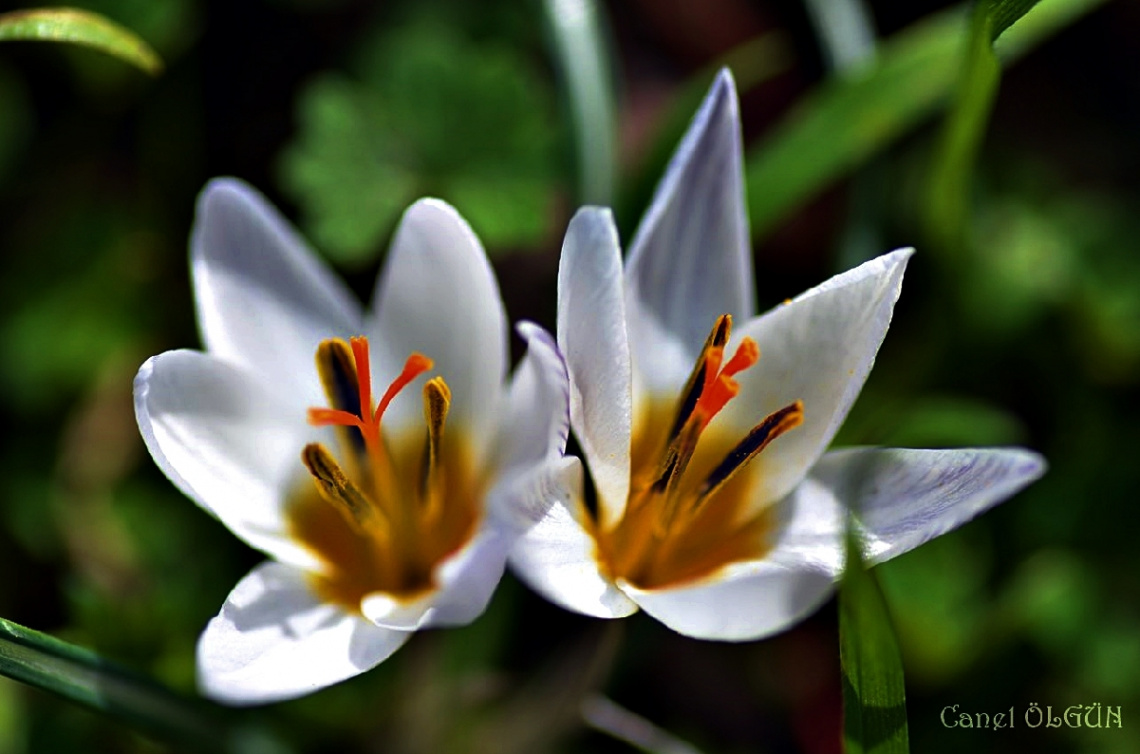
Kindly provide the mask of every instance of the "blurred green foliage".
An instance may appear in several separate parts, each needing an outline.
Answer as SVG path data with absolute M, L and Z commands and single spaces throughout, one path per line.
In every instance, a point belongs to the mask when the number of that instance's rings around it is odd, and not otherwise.
M 841 441 L 926 446 L 1020 443 L 1043 451 L 1052 467 L 1045 479 L 980 520 L 876 569 L 899 634 L 907 681 L 909 735 L 915 752 L 1139 752 L 1132 720 L 1140 702 L 1140 560 L 1135 547 L 1140 368 L 1140 154 L 1134 6 L 1116 0 L 1076 22 L 1074 3 L 1045 0 L 1000 39 L 999 53 L 1023 58 L 1007 67 L 969 184 L 967 244 L 936 253 L 924 243 L 922 205 L 940 132 L 932 101 L 945 102 L 957 66 L 964 15 L 934 0 L 897 8 L 871 1 L 894 86 L 869 90 L 823 78 L 797 4 L 756 0 L 729 35 L 706 19 L 728 18 L 719 2 L 675 34 L 676 21 L 654 4 L 604 4 L 618 60 L 621 196 L 633 196 L 669 153 L 652 139 L 720 57 L 735 49 L 756 74 L 740 76 L 753 208 L 761 305 L 773 304 L 826 277 L 849 215 L 835 198 L 859 184 L 840 180 L 872 160 L 881 180 L 870 199 L 884 246 L 918 245 L 892 329 Z M 113 19 L 152 43 L 169 68 L 157 82 L 86 50 L 0 45 L 0 417 L 6 430 L 0 467 L 0 615 L 94 650 L 192 694 L 197 632 L 258 557 L 178 493 L 147 460 L 134 424 L 129 382 L 142 359 L 169 347 L 196 347 L 185 247 L 195 194 L 213 174 L 238 174 L 269 192 L 362 292 L 367 290 L 400 210 L 420 193 L 443 195 L 467 216 L 494 256 L 510 315 L 551 323 L 559 238 L 573 205 L 572 142 L 537 4 L 337 0 L 92 0 L 75 4 Z M 622 752 L 629 748 L 581 729 L 572 711 L 576 695 L 593 688 L 709 752 L 834 752 L 839 740 L 841 690 L 834 606 L 785 635 L 741 646 L 690 641 L 640 617 L 625 622 L 621 647 L 595 623 L 548 606 L 508 577 L 484 618 L 460 630 L 424 633 L 375 671 L 306 699 L 248 713 L 247 751 L 276 751 L 255 729 L 274 729 L 293 751 L 478 752 Z M 65 751 L 156 752 L 173 749 L 41 692 L 0 678 L 0 754 Z M 947 731 L 937 716 L 948 703 L 990 712 L 1030 703 L 1122 705 L 1125 730 Z M 795 144 L 809 105 L 823 101 L 812 141 L 772 162 L 772 144 Z M 836 170 L 833 150 L 871 135 L 875 142 Z M 1023 27 L 1057 34 L 1029 55 Z M 808 191 L 786 175 L 815 176 Z
M 282 157 L 282 182 L 302 206 L 305 227 L 317 243 L 336 261 L 360 264 L 375 260 L 399 216 L 412 201 L 424 195 L 436 195 L 458 207 L 490 250 L 533 246 L 551 235 L 554 206 L 554 148 L 556 135 L 549 83 L 541 80 L 526 57 L 500 41 L 464 39 L 462 31 L 434 21 L 421 21 L 396 29 L 384 29 L 362 40 L 358 82 L 339 72 L 322 73 L 308 83 L 298 99 L 298 135 Z

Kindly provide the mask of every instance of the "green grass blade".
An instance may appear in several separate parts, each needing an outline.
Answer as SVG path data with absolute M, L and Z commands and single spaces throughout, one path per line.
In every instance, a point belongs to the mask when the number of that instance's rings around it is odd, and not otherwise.
M 611 63 L 602 32 L 599 7 L 595 0 L 541 0 L 554 58 L 561 75 L 572 126 L 578 172 L 578 199 L 580 203 L 606 205 L 612 204 L 616 169 L 616 122 Z
M 944 125 L 929 184 L 926 211 L 926 232 L 936 249 L 951 251 L 962 248 L 968 241 L 970 190 L 973 173 L 1000 82 L 1001 65 L 993 45 L 995 40 L 1015 22 L 1036 5 L 1038 0 L 981 0 L 974 7 L 954 103 Z
M 205 752 L 278 752 L 287 751 L 265 732 L 250 727 L 233 729 L 224 721 L 230 711 L 203 700 L 183 697 L 153 681 L 134 674 L 109 662 L 94 652 L 0 618 L 0 675 L 52 692 L 98 712 L 114 717 L 151 736 Z
M 994 24 L 989 2 L 982 0 L 975 7 L 971 16 L 970 31 L 961 60 L 959 77 L 954 102 L 944 124 L 930 175 L 926 207 L 926 224 L 927 236 L 937 249 L 947 251 L 959 250 L 967 241 L 971 177 L 1000 83 L 1001 65 L 993 48 Z
M 1039 0 L 982 0 L 978 5 L 984 7 L 989 20 L 989 39 L 992 43 L 1007 29 L 1021 18 L 1039 2 Z
M 111 55 L 137 67 L 155 77 L 163 70 L 163 63 L 157 54 L 146 42 L 130 31 L 98 14 L 78 9 L 59 8 L 55 9 L 31 9 L 0 14 L 0 41 L 46 41 L 70 43 L 90 47 Z
M 903 135 L 949 101 L 960 69 L 962 45 L 970 29 L 966 9 L 959 8 L 930 16 L 880 44 L 875 64 L 827 81 L 804 99 L 750 154 L 745 169 L 753 238 L 765 237 L 793 209 Z M 1034 11 L 1004 33 L 995 47 L 1003 64 L 1020 56 L 1081 15 L 1102 4 L 1105 0 L 1041 0 Z
M 906 754 L 909 750 L 903 667 L 894 632 L 880 588 L 874 575 L 866 570 L 859 554 L 859 545 L 853 532 L 848 535 L 847 560 L 839 592 L 839 632 L 844 704 L 844 741 L 846 754 Z

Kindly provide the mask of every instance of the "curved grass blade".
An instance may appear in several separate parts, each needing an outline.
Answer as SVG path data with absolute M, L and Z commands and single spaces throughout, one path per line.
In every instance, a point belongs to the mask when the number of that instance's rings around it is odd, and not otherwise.
M 959 72 L 962 44 L 969 30 L 966 10 L 960 7 L 932 15 L 881 43 L 874 65 L 828 81 L 807 97 L 749 154 L 745 171 L 754 240 L 769 234 L 789 212 L 907 132 L 948 101 Z M 1034 11 L 1004 33 L 995 48 L 1003 64 L 1014 60 L 1081 15 L 1102 4 L 1105 0 L 1041 0 Z
M 1039 2 L 1039 0 L 984 0 L 978 4 L 985 8 L 985 12 L 989 19 L 989 37 L 991 43 L 1003 34 L 1010 26 L 1021 18 Z
M 66 8 L 23 10 L 0 14 L 0 41 L 45 41 L 69 43 L 90 47 L 118 58 L 153 76 L 160 74 L 163 68 L 162 60 L 148 44 L 132 32 L 102 16 L 88 11 Z
M 116 666 L 93 652 L 0 618 L 0 674 L 35 687 L 52 692 L 88 708 L 118 719 L 153 737 L 205 752 L 227 752 L 231 754 L 280 754 L 290 751 L 263 730 L 249 726 L 231 727 L 225 719 L 231 711 L 203 700 L 183 697 L 153 681 Z
M 847 558 L 839 592 L 839 634 L 844 704 L 844 745 L 847 754 L 906 754 L 909 750 L 903 667 L 894 632 L 877 579 L 862 563 L 859 543 L 853 527 L 848 526 Z
M 578 203 L 608 205 L 612 203 L 616 165 L 616 124 L 611 62 L 601 29 L 600 11 L 596 0 L 542 0 L 542 7 L 556 64 L 560 72 L 570 112 L 578 172 Z
M 944 125 L 931 174 L 926 205 L 926 230 L 936 249 L 951 251 L 962 248 L 967 242 L 969 205 L 971 179 L 1000 83 L 1001 66 L 993 45 L 998 36 L 1036 4 L 1038 0 L 979 0 L 972 11 L 969 37 L 961 63 L 954 103 Z

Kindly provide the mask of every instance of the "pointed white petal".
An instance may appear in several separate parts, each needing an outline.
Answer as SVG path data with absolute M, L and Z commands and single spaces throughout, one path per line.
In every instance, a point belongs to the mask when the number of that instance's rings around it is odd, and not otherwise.
M 860 448 L 829 452 L 812 470 L 811 478 L 828 487 L 837 498 L 857 513 L 865 539 L 865 556 L 871 564 L 885 561 L 959 526 L 1017 492 L 1043 474 L 1046 467 L 1044 459 L 1034 452 L 1013 448 L 926 450 Z
M 889 253 L 844 273 L 743 325 L 732 339 L 731 349 L 746 335 L 756 339 L 761 355 L 758 364 L 736 375 L 742 391 L 714 420 L 742 435 L 773 412 L 798 400 L 804 401 L 804 423 L 773 441 L 753 462 L 756 476 L 764 486 L 759 498 L 766 501 L 781 497 L 797 485 L 830 443 L 862 387 L 887 330 L 900 291 L 905 264 L 913 250 L 907 249 Z
M 773 548 L 763 559 L 732 564 L 711 578 L 690 585 L 652 591 L 640 590 L 624 582 L 619 585 L 645 611 L 679 633 L 698 638 L 734 641 L 758 639 L 785 630 L 817 609 L 831 594 L 836 576 L 842 571 L 843 516 L 841 508 L 830 491 L 808 479 L 779 504 L 785 520 Z
M 461 425 L 474 438 L 490 438 L 494 430 L 507 361 L 506 320 L 497 282 L 480 242 L 465 221 L 448 203 L 426 198 L 415 203 L 405 213 L 398 228 L 374 297 L 377 350 L 373 353 L 374 383 L 378 395 L 398 373 L 411 352 L 421 352 L 435 362 L 433 373 L 442 376 L 453 393 L 448 423 Z M 422 399 L 418 390 L 408 389 L 399 396 L 386 416 L 389 427 L 397 429 L 410 424 L 422 429 Z
M 503 530 L 493 525 L 484 525 L 462 549 L 437 566 L 436 577 L 440 585 L 432 610 L 426 614 L 425 626 L 452 626 L 465 625 L 473 621 L 483 613 L 504 571 L 511 537 Z
M 636 611 L 638 607 L 599 570 L 595 541 L 583 525 L 586 514 L 578 498 L 556 501 L 548 510 L 545 516 L 515 542 L 509 560 L 512 570 L 530 587 L 552 602 L 566 609 L 595 617 L 610 618 L 624 617 Z
M 682 386 L 717 316 L 727 313 L 742 321 L 754 314 L 753 271 L 743 183 L 741 134 L 737 96 L 730 72 L 722 69 L 672 159 L 630 248 L 627 279 L 631 342 L 638 375 L 646 380 L 651 390 L 674 391 Z
M 291 487 L 304 472 L 299 455 L 306 442 L 320 437 L 320 432 L 306 425 L 304 410 L 281 397 L 275 390 L 238 366 L 196 351 L 172 351 L 150 358 L 139 370 L 134 387 L 136 417 L 146 446 L 158 465 L 182 492 L 216 516 L 244 541 L 279 560 L 315 568 L 316 559 L 289 538 L 282 508 Z
M 323 603 L 310 591 L 303 572 L 286 565 L 272 562 L 259 565 L 237 584 L 217 617 L 211 620 L 198 643 L 198 672 L 200 689 L 207 697 L 233 704 L 256 704 L 298 697 L 361 673 L 386 659 L 412 635 L 407 632 L 380 629 L 361 617 L 350 615 L 338 607 Z
M 358 335 L 363 325 L 359 305 L 344 284 L 312 253 L 298 234 L 258 192 L 236 179 L 216 179 L 210 182 L 199 197 L 191 244 L 191 260 L 199 323 L 208 352 L 271 377 L 308 405 L 324 405 L 324 396 L 312 361 L 318 344 L 324 338 Z
M 570 221 L 563 247 L 559 271 L 557 319 L 558 343 L 569 369 L 571 388 L 571 420 L 598 491 L 599 510 L 605 523 L 616 521 L 624 509 L 629 487 L 632 396 L 629 346 L 622 289 L 622 269 L 616 229 L 609 210 L 589 207 L 580 209 Z

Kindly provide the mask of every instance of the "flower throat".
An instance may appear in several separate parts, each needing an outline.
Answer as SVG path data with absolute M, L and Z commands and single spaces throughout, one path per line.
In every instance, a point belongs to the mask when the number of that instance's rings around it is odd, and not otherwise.
M 314 426 L 334 426 L 343 466 L 321 442 L 306 445 L 300 456 L 312 479 L 290 505 L 291 532 L 326 565 L 316 587 L 327 598 L 359 612 L 362 598 L 378 591 L 400 600 L 411 600 L 434 587 L 433 569 L 443 558 L 462 547 L 471 536 L 478 518 L 478 486 L 462 432 L 443 433 L 451 402 L 451 392 L 441 376 L 429 379 L 423 386 L 425 433 L 391 435 L 382 428 L 382 419 L 393 399 L 418 377 L 432 368 L 432 360 L 416 352 L 409 356 L 399 374 L 373 407 L 369 346 L 365 337 L 354 337 L 347 343 L 338 339 L 324 340 L 317 349 L 316 364 L 330 406 L 309 408 L 307 421 Z
M 755 457 L 776 438 L 803 423 L 803 404 L 799 400 L 769 415 L 739 440 L 722 426 L 709 427 L 712 421 L 741 391 L 735 376 L 757 364 L 760 354 L 755 340 L 745 337 L 727 362 L 724 354 L 731 333 L 731 315 L 718 317 L 676 402 L 650 401 L 632 436 L 630 492 L 622 518 L 608 529 L 598 523 L 599 556 L 613 578 L 621 578 L 640 588 L 657 588 L 699 579 L 730 563 L 761 556 L 768 546 L 767 535 L 775 524 L 769 511 L 750 512 L 751 475 L 743 473 Z

